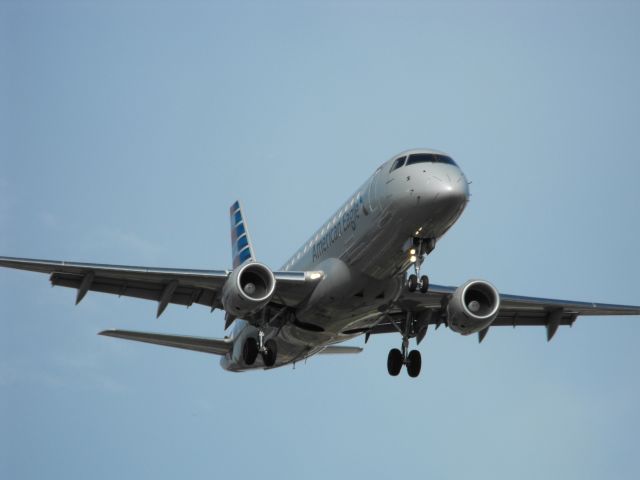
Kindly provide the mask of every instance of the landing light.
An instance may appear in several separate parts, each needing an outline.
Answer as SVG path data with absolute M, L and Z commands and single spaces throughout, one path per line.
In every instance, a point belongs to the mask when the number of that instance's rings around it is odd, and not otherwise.
M 417 261 L 417 257 L 415 255 L 411 255 L 410 257 L 410 261 L 411 263 L 415 263 Z
M 309 277 L 311 280 L 315 280 L 321 277 L 322 275 L 322 273 L 320 272 L 313 272 L 311 273 L 310 273 Z
M 409 253 L 411 254 L 409 255 L 413 255 L 412 256 L 416 254 L 416 249 L 412 248 Z

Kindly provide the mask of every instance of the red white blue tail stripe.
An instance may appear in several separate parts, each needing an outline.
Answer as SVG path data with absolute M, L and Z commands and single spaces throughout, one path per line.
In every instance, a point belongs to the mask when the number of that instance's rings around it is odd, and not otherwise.
M 230 208 L 231 236 L 233 269 L 247 261 L 253 261 L 255 259 L 245 219 L 239 201 L 235 201 Z

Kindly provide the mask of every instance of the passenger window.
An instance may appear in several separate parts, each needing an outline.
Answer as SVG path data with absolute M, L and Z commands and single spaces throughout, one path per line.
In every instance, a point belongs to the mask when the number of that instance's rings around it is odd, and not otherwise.
M 390 172 L 391 172 L 403 166 L 405 162 L 406 158 L 406 156 L 404 156 L 399 158 L 394 161 L 390 170 Z

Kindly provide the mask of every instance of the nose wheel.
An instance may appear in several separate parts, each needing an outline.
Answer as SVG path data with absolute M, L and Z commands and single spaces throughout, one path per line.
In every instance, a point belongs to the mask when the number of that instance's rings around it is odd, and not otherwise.
M 429 288 L 429 277 L 426 275 L 422 275 L 418 281 L 418 275 L 412 274 L 407 278 L 407 287 L 410 292 L 414 292 L 418 290 L 422 293 L 427 293 Z
M 407 287 L 410 292 L 414 292 L 418 290 L 422 293 L 427 293 L 429 289 L 429 279 L 427 275 L 420 276 L 420 269 L 426 255 L 428 255 L 435 247 L 435 239 L 430 239 L 414 238 L 413 241 L 414 246 L 409 253 L 413 254 L 410 258 L 413 263 L 415 273 L 410 275 L 407 279 Z

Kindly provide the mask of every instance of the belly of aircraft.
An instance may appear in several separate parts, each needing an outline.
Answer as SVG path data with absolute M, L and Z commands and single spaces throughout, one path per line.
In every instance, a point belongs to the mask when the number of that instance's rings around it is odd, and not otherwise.
M 367 309 L 361 308 L 354 312 L 346 309 L 336 309 L 334 314 L 328 322 L 325 316 L 310 317 L 306 320 L 323 321 L 321 329 L 309 326 L 314 324 L 297 322 L 288 324 L 278 329 L 269 329 L 265 330 L 266 338 L 275 338 L 278 346 L 277 362 L 274 368 L 301 361 L 319 352 L 326 346 L 343 342 L 360 335 L 378 322 L 380 315 L 379 311 L 370 304 Z M 223 367 L 228 370 L 235 371 L 240 371 L 265 368 L 259 355 L 254 365 L 248 367 L 242 364 L 239 358 L 229 359 L 223 359 Z

